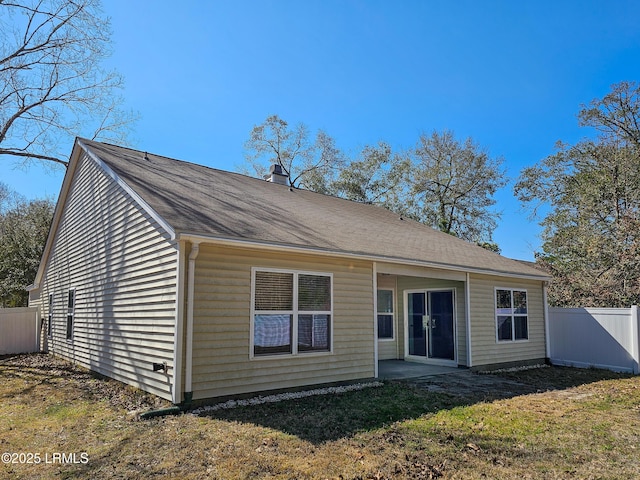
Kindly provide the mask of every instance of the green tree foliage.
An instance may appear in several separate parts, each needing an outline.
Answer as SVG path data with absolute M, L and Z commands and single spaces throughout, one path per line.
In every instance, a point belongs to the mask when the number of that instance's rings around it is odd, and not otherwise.
M 47 164 L 67 164 L 68 146 L 79 135 L 95 139 L 125 143 L 129 128 L 135 117 L 121 109 L 122 99 L 119 93 L 123 85 L 122 77 L 115 72 L 105 70 L 100 63 L 110 55 L 111 35 L 109 20 L 101 12 L 100 0 L 0 0 L 0 154 L 16 159 L 25 166 L 34 161 L 43 161 Z
M 54 203 L 48 200 L 37 200 L 27 201 L 17 195 L 10 193 L 6 185 L 0 184 L 0 300 L 2 307 L 15 307 L 28 306 L 28 292 L 24 289 L 34 281 L 47 237 L 54 210 Z
M 343 167 L 331 181 L 328 190 L 334 195 L 354 201 L 381 205 L 393 210 L 400 210 L 399 204 L 400 202 L 399 195 L 403 185 L 406 157 L 401 154 L 393 153 L 391 147 L 384 142 L 380 142 L 376 145 L 364 147 L 358 158 Z
M 537 261 L 554 276 L 549 292 L 550 303 L 560 306 L 592 306 L 627 307 L 640 301 L 640 87 L 637 83 L 624 82 L 612 86 L 610 93 L 581 108 L 578 117 L 581 126 L 594 128 L 596 132 L 595 138 L 582 140 L 574 145 L 558 144 L 556 153 L 523 170 L 515 188 L 516 196 L 536 212 L 541 207 L 549 208 L 541 223 L 544 228 L 542 251 L 537 256 Z
M 405 172 L 408 187 L 405 205 L 409 215 L 442 231 L 495 250 L 496 246 L 491 241 L 493 232 L 501 215 L 492 209 L 496 202 L 493 196 L 506 182 L 501 158 L 492 158 L 470 138 L 460 142 L 451 131 L 438 132 L 434 131 L 430 135 L 422 134 L 412 154 L 412 159 Z

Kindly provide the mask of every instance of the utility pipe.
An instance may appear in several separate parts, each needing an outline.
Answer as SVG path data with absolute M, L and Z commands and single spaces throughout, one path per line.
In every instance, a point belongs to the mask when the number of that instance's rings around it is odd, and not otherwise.
M 165 416 L 170 415 L 177 415 L 182 413 L 182 409 L 178 406 L 175 406 L 162 409 L 153 410 L 140 414 L 140 419 L 149 419 L 157 417 Z

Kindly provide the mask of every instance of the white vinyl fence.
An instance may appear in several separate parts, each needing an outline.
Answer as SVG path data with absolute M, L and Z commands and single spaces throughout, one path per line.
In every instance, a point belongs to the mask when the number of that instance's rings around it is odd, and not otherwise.
M 550 360 L 552 364 L 582 367 L 594 367 L 623 372 L 640 373 L 640 327 L 637 305 L 627 309 L 609 308 L 549 308 L 549 334 Z
M 0 355 L 22 353 L 30 353 L 39 351 L 39 324 L 37 316 L 37 308 L 16 308 L 4 309 L 0 308 Z

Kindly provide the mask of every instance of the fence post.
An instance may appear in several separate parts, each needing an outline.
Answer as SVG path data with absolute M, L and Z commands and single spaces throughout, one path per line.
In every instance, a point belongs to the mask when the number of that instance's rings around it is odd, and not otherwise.
M 36 334 L 35 345 L 35 352 L 40 352 L 40 348 L 41 328 L 42 324 L 39 313 L 39 308 L 38 308 L 35 313 Z
M 640 374 L 640 319 L 638 313 L 638 306 L 634 304 L 631 308 L 631 330 L 632 334 L 633 356 L 634 360 L 633 367 L 633 374 Z
M 551 328 L 549 315 L 548 294 L 548 282 L 545 281 L 543 284 L 543 310 L 545 329 L 545 355 L 548 362 L 551 363 L 551 338 L 550 328 Z

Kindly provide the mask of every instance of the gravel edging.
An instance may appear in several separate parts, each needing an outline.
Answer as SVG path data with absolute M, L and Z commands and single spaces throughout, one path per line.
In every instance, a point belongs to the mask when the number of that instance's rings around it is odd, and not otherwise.
M 550 368 L 550 366 L 546 364 L 536 364 L 534 365 L 529 365 L 498 369 L 488 370 L 481 370 L 475 373 L 482 375 L 484 375 L 520 372 L 537 369 L 546 368 Z
M 368 388 L 375 388 L 383 386 L 385 384 L 377 382 L 362 383 L 336 387 L 329 387 L 317 389 L 264 396 L 259 396 L 242 400 L 230 400 L 219 404 L 204 406 L 194 409 L 190 413 L 194 415 L 202 415 L 214 411 L 231 409 L 244 406 L 253 406 L 268 403 L 274 403 L 287 400 L 298 399 L 314 396 L 341 393 L 362 390 Z

